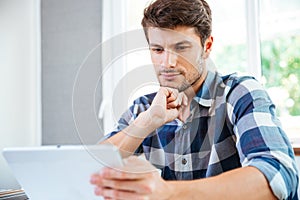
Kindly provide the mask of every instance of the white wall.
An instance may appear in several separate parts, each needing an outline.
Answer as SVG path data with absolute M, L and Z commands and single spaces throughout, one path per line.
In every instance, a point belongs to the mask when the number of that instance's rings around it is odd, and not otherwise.
M 39 35 L 38 31 L 39 27 L 39 0 L 0 0 L 0 93 L 0 151 L 5 147 L 14 146 L 27 146 L 40 144 L 39 127 L 39 119 L 40 103 L 38 99 L 39 93 L 39 58 Z M 0 189 L 11 188 L 18 187 L 1 154 L 0 153 Z

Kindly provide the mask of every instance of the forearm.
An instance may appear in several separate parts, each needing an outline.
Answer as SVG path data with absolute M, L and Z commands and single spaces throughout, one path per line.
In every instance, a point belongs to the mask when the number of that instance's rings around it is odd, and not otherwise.
M 123 158 L 127 157 L 133 154 L 147 136 L 157 128 L 157 125 L 154 124 L 149 116 L 146 112 L 144 112 L 139 115 L 132 124 L 131 123 L 128 127 L 116 134 L 101 143 L 107 143 L 112 144 L 119 148 L 120 153 L 121 153 Z
M 170 181 L 169 183 L 171 187 L 173 192 L 173 197 L 170 199 L 211 199 L 209 200 L 217 199 L 215 200 L 224 199 L 241 199 L 245 200 L 256 199 L 276 199 L 272 192 L 266 179 L 262 173 L 256 168 L 252 167 L 244 167 L 227 172 L 217 176 L 204 179 L 197 180 L 191 181 Z

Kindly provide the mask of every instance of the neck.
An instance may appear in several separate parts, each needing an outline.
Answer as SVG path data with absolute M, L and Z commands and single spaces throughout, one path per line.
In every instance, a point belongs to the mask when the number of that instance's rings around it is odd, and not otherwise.
M 191 87 L 188 88 L 183 92 L 187 95 L 188 99 L 188 105 L 183 108 L 178 117 L 181 121 L 185 122 L 186 120 L 190 115 L 190 109 L 191 103 L 197 92 L 198 92 L 202 85 L 207 75 L 207 71 L 205 68 L 202 73 L 198 79 L 193 83 Z
M 208 72 L 207 71 L 205 67 L 203 70 L 203 71 L 199 77 L 191 86 L 191 87 L 188 88 L 183 92 L 187 95 L 189 104 L 190 104 L 192 100 L 196 94 L 200 89 L 206 77 Z

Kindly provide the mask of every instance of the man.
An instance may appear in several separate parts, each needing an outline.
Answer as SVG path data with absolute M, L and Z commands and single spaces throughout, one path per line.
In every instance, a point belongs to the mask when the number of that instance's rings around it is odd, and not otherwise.
M 143 96 L 137 99 L 129 110 L 125 112 L 120 120 L 116 130 L 109 135 L 104 143 L 110 143 L 116 145 L 125 157 L 135 154 L 144 153 L 147 161 L 134 157 L 125 158 L 125 166 L 118 170 L 106 168 L 91 177 L 91 183 L 96 186 L 95 193 L 109 199 L 277 199 L 297 199 L 298 175 L 297 169 L 292 148 L 275 115 L 274 106 L 266 92 L 255 79 L 248 77 L 239 77 L 235 75 L 221 76 L 215 71 L 208 69 L 207 62 L 213 42 L 211 34 L 211 12 L 207 3 L 203 0 L 156 0 L 145 9 L 142 23 L 149 46 L 152 60 L 158 80 L 161 86 L 157 93 Z M 157 171 L 154 167 L 161 169 L 161 176 Z

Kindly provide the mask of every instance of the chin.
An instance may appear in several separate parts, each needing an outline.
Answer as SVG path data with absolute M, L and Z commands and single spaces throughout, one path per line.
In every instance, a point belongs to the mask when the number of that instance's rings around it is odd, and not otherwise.
M 179 87 L 177 86 L 172 85 L 168 84 L 160 84 L 161 87 L 166 87 L 175 89 L 179 89 Z
M 161 77 L 159 77 L 159 80 L 158 78 L 161 87 L 167 87 L 179 90 L 181 92 L 185 90 L 190 87 L 191 87 L 191 84 L 185 79 L 179 78 L 181 79 L 177 78 L 172 80 L 167 80 Z
M 180 87 L 181 83 L 181 82 L 173 80 L 171 80 L 161 79 L 160 81 L 159 79 L 160 86 L 165 87 L 176 88 L 176 89 Z
M 163 87 L 167 87 L 171 88 L 176 89 L 180 92 L 184 91 L 185 90 L 190 87 L 190 85 L 182 84 L 175 84 L 161 83 L 160 86 Z

